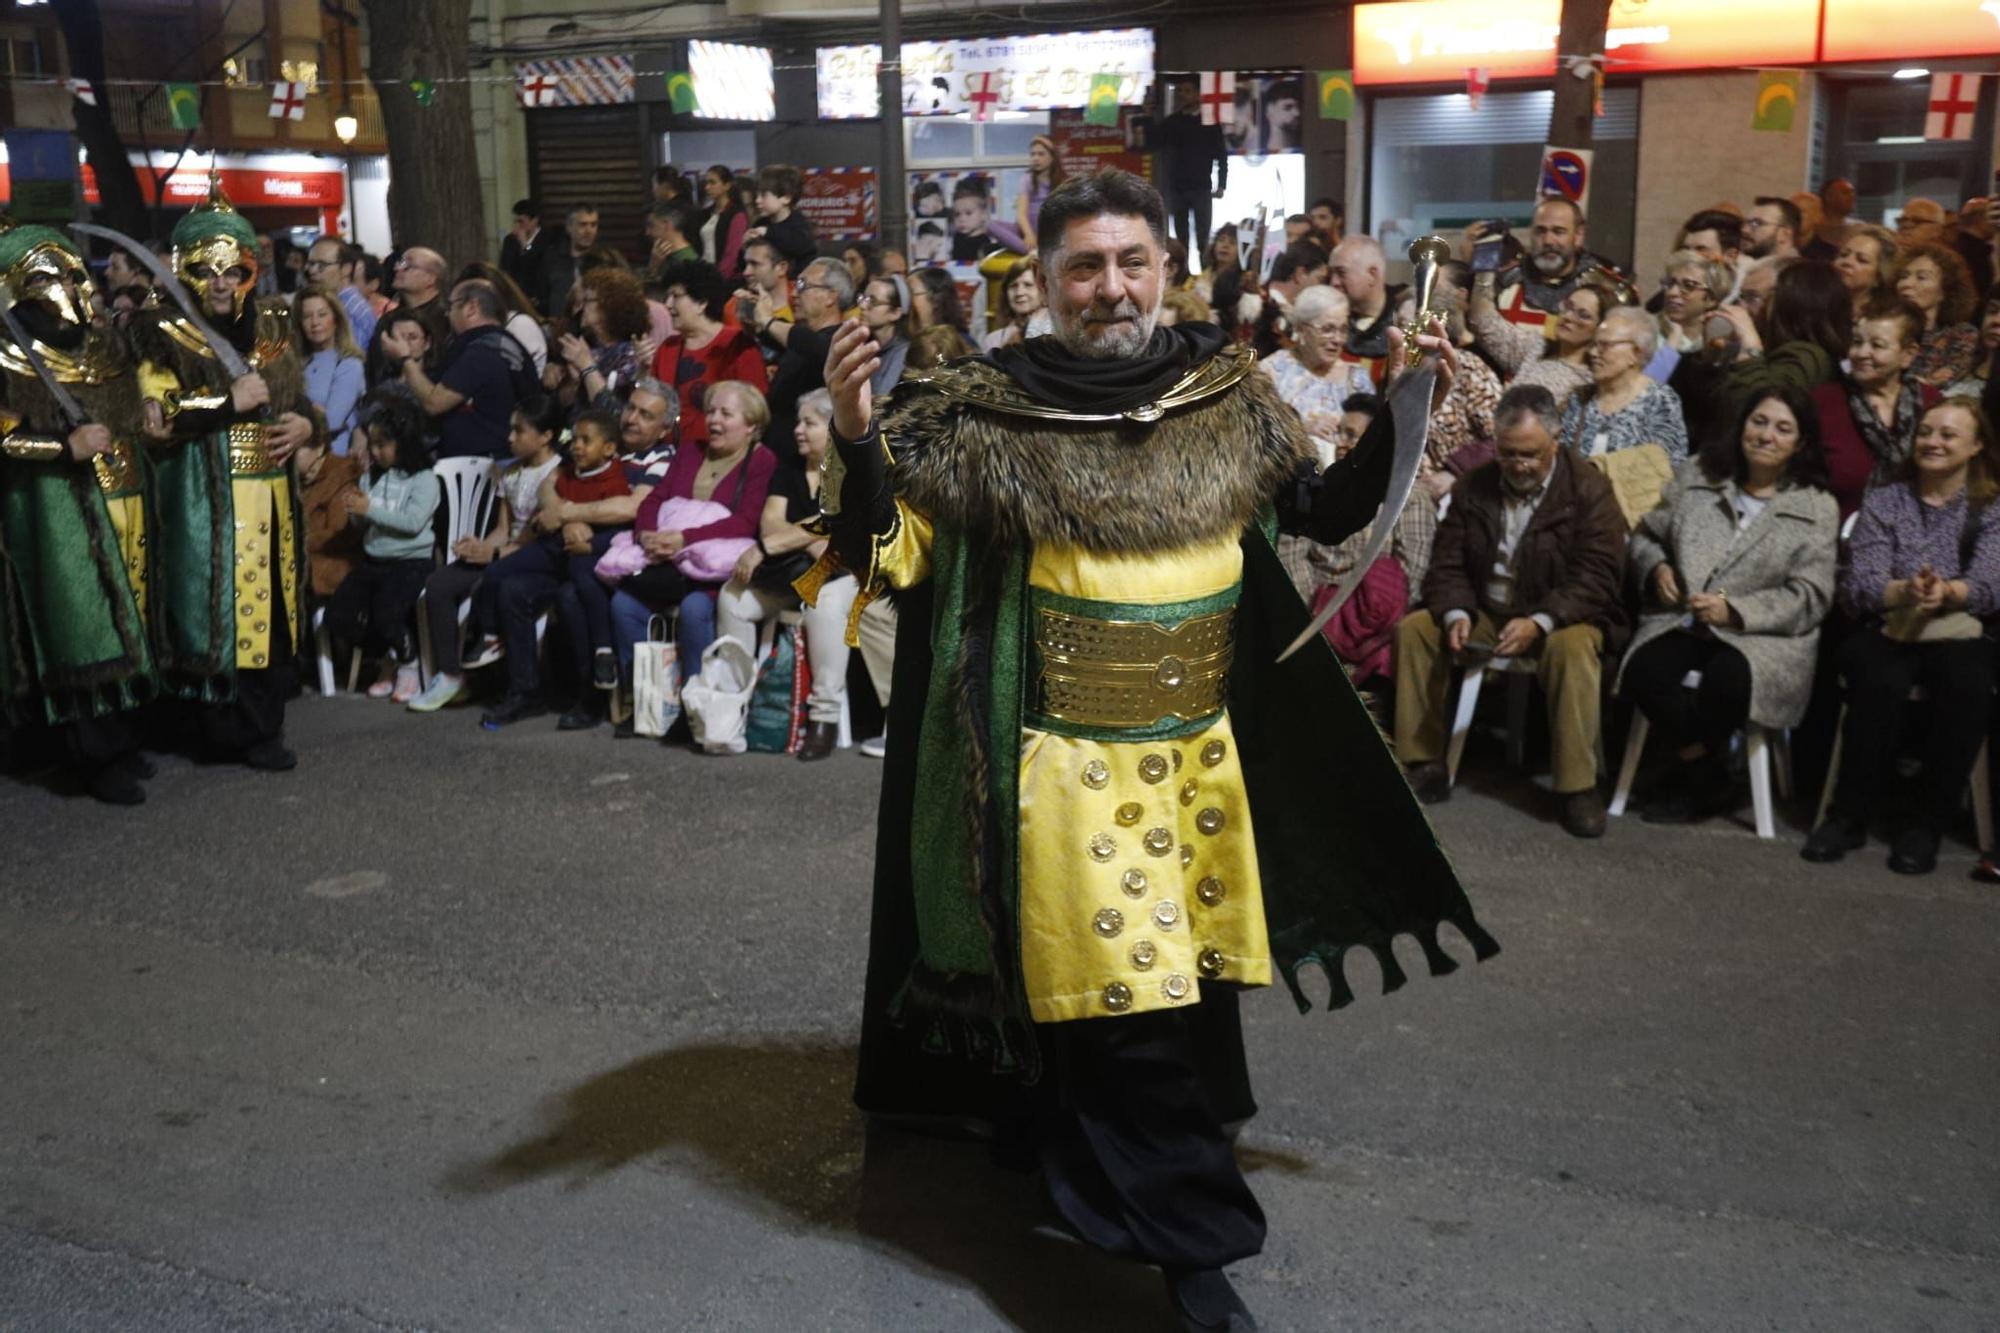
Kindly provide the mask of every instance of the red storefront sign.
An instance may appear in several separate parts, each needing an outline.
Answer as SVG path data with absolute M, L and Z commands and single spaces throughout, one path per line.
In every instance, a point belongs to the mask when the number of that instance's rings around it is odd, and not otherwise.
M 1150 179 L 1152 154 L 1129 147 L 1129 128 L 1133 110 L 1122 107 L 1117 125 L 1094 125 L 1086 123 L 1084 109 L 1058 108 L 1050 112 L 1050 137 L 1054 140 L 1058 159 L 1065 176 L 1090 173 L 1101 168 L 1118 168 Z
M 2000 53 L 2000 5 L 1982 0 L 1825 0 L 1823 34 L 1819 59 L 1826 61 L 1984 56 Z
M 798 209 L 813 225 L 816 234 L 822 239 L 841 242 L 874 238 L 879 231 L 878 176 L 874 167 L 805 168 L 801 198 L 797 202 Z
M 237 207 L 275 207 L 337 210 L 346 202 L 342 175 L 336 168 L 325 172 L 280 172 L 249 168 L 223 168 L 220 173 L 223 191 Z M 159 188 L 159 179 L 149 167 L 134 164 L 142 196 L 147 204 L 162 203 L 169 207 L 191 207 L 208 197 L 208 172 L 183 170 L 165 180 L 164 201 Z M 101 202 L 94 171 L 86 164 L 81 168 L 85 201 L 93 206 Z M 0 164 L 0 198 L 12 198 L 7 167 Z

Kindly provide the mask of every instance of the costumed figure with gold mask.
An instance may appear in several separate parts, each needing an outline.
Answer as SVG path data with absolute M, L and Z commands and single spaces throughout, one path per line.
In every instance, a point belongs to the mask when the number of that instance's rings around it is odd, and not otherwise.
M 202 743 L 215 755 L 266 770 L 289 769 L 297 762 L 282 740 L 285 700 L 292 690 L 305 612 L 303 520 L 288 461 L 298 446 L 323 437 L 323 422 L 305 393 L 303 366 L 291 335 L 291 314 L 282 299 L 253 297 L 258 265 L 255 232 L 212 183 L 209 200 L 181 219 L 172 232 L 172 264 L 210 328 L 239 352 L 251 370 L 233 381 L 216 351 L 176 305 L 164 301 L 135 315 L 130 332 L 138 356 L 148 433 L 167 445 L 155 451 L 155 498 L 161 526 L 154 557 L 175 595 L 159 609 L 159 670 L 166 685 L 201 706 Z
M 136 369 L 122 336 L 93 326 L 94 288 L 82 256 L 67 236 L 46 226 L 18 224 L 0 216 L 0 294 L 27 343 L 0 329 L 0 578 L 0 701 L 12 715 L 61 727 L 84 789 L 106 803 L 133 804 L 145 799 L 141 779 L 152 772 L 139 750 L 137 711 L 156 691 L 148 629 L 149 529 Z
M 1156 189 L 1128 173 L 1109 171 L 1066 179 L 1042 205 L 1038 249 L 1054 332 L 906 379 L 881 405 L 868 392 L 879 351 L 858 321 L 842 325 L 826 364 L 835 426 L 821 496 L 829 553 L 795 585 L 808 600 L 837 572 L 859 577 L 855 611 L 893 591 L 899 610 L 856 1100 L 866 1112 L 909 1120 L 1012 1122 L 1032 1136 L 1054 1204 L 1075 1235 L 1114 1256 L 1159 1266 L 1186 1328 L 1255 1327 L 1221 1270 L 1260 1251 L 1265 1224 L 1223 1127 L 1254 1112 L 1237 1015 L 1239 996 L 1282 978 L 1303 1010 L 1312 968 L 1323 969 L 1336 1006 L 1352 998 L 1339 961 L 1350 948 L 1371 952 L 1389 988 L 1404 980 L 1391 940 L 1414 937 L 1435 974 L 1454 967 L 1437 936 L 1447 921 L 1484 957 L 1497 947 L 1482 929 L 1398 765 L 1320 634 L 1280 661 L 1309 618 L 1273 547 L 1279 528 L 1335 543 L 1369 523 L 1409 461 L 1390 409 L 1348 456 L 1321 475 L 1301 422 L 1247 350 L 1204 322 L 1158 328 L 1166 210 Z

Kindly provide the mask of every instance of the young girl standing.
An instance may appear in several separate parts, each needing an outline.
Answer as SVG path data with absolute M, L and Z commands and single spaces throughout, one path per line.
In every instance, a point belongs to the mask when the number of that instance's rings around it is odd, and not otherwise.
M 417 694 L 418 677 L 411 625 L 412 611 L 432 565 L 433 522 L 441 494 L 421 421 L 414 409 L 392 400 L 378 407 L 365 429 L 375 478 L 367 494 L 350 494 L 345 503 L 351 522 L 363 530 L 363 558 L 336 590 L 327 608 L 326 624 L 334 637 L 396 665 L 393 678 L 387 673 L 370 688 L 369 696 L 407 702 Z

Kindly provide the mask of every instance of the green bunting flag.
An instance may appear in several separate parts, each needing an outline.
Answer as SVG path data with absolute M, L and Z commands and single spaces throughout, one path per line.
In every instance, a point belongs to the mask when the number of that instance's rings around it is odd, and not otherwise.
M 408 85 L 415 100 L 420 106 L 427 107 L 431 105 L 438 91 L 438 85 L 432 81 L 423 79 L 412 79 Z
M 1120 106 L 1120 90 L 1124 79 L 1120 74 L 1093 74 L 1089 91 L 1085 119 L 1086 124 L 1102 126 L 1114 126 L 1118 123 Z
M 1319 114 L 1321 119 L 1345 121 L 1352 117 L 1355 105 L 1355 92 L 1352 69 L 1317 71 Z
M 1800 72 L 1793 70 L 1761 70 L 1751 127 L 1754 131 L 1791 132 L 1800 91 Z
M 172 126 L 178 129 L 193 129 L 199 127 L 201 101 L 198 85 L 191 83 L 166 83 L 164 87 Z
M 674 72 L 666 75 L 666 83 L 671 109 L 675 113 L 687 114 L 695 112 L 697 105 L 696 91 L 691 74 L 686 72 Z

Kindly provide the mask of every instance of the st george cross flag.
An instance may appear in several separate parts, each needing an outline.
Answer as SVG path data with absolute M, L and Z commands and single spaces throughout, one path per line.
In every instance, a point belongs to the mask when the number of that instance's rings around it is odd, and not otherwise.
M 97 106 L 97 98 L 92 84 L 87 80 L 71 78 L 63 80 L 63 85 L 72 93 L 76 100 L 88 106 Z
M 296 81 L 281 81 L 273 84 L 273 93 L 269 108 L 269 117 L 297 121 L 303 120 L 309 83 Z
M 1467 69 L 1467 80 L 1466 91 L 1471 109 L 1477 110 L 1490 85 L 1489 69 L 1485 67 L 1476 67 Z
M 1232 71 L 1203 71 L 1199 76 L 1201 123 L 1205 125 L 1233 124 L 1235 113 L 1236 89 L 1236 74 Z
M 1980 89 L 1980 74 L 1954 74 L 1933 75 L 1924 136 L 1925 140 L 1970 140 L 1972 136 Z
M 557 104 L 558 86 L 554 78 L 541 74 L 528 74 L 520 79 L 519 86 L 520 99 L 523 106 L 533 108 L 553 106 Z
M 1000 101 L 1000 90 L 996 83 L 996 75 L 989 70 L 968 75 L 966 97 L 972 106 L 974 122 L 991 120 L 993 107 Z

